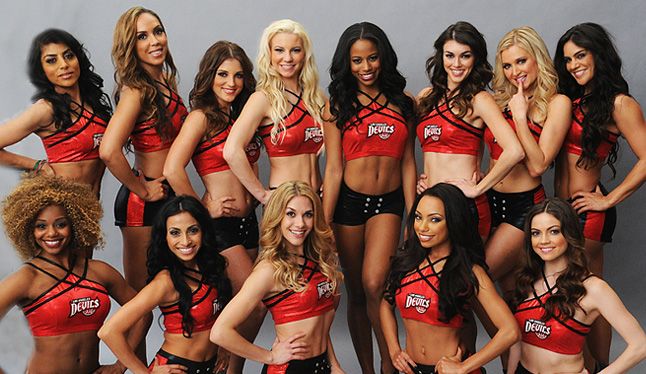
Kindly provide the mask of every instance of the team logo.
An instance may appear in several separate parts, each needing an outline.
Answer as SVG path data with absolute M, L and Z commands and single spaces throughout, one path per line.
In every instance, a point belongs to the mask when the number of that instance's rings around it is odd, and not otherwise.
M 95 312 L 100 306 L 100 301 L 98 298 L 92 299 L 89 297 L 75 299 L 70 301 L 70 313 L 68 317 L 70 318 L 79 313 L 87 317 L 92 316 Z
M 222 303 L 219 298 L 216 298 L 213 302 L 213 315 L 215 315 L 219 313 L 223 308 L 224 307 L 222 304 Z
M 313 142 L 318 143 L 322 141 L 323 139 L 323 132 L 321 128 L 319 127 L 307 127 L 309 128 L 305 128 L 305 133 L 304 142 L 306 142 L 310 140 L 310 138 Z
M 103 135 L 102 133 L 98 133 L 93 135 L 93 148 L 98 148 L 101 142 Z
M 405 308 L 415 308 L 416 311 L 421 314 L 425 313 L 430 305 L 430 299 L 427 299 L 425 296 L 412 293 L 409 293 L 406 298 Z
M 249 158 L 255 158 L 260 150 L 260 146 L 257 140 L 252 140 L 245 148 L 245 152 Z
M 442 131 L 442 127 L 438 125 L 434 124 L 430 124 L 424 127 L 424 138 L 425 140 L 430 138 L 434 141 L 438 141 L 440 139 Z
M 367 137 L 369 138 L 376 134 L 379 138 L 383 140 L 387 140 L 395 131 L 395 125 L 389 125 L 386 123 L 371 123 L 368 127 L 368 133 Z
M 331 282 L 327 281 L 323 281 L 317 284 L 318 298 L 319 299 L 323 298 L 321 297 L 329 298 L 332 296 L 333 292 L 332 286 Z
M 525 321 L 524 328 L 524 332 L 527 333 L 533 332 L 539 339 L 543 340 L 549 337 L 551 332 L 551 327 L 544 322 L 539 320 L 529 319 Z

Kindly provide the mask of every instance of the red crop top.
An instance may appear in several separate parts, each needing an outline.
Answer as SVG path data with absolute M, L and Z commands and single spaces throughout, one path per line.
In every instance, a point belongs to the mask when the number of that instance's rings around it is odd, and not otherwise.
M 514 315 L 520 328 L 523 342 L 557 353 L 574 355 L 581 352 L 586 336 L 590 330 L 590 325 L 585 324 L 572 318 L 561 318 L 558 316 L 552 316 L 546 320 L 542 320 L 545 312 L 544 304 L 551 295 L 555 287 L 551 287 L 543 294 L 538 296 L 533 289 L 533 297 L 520 303 L 516 309 Z M 546 287 L 548 285 L 543 274 Z
M 582 150 L 583 121 L 585 116 L 582 107 L 582 99 L 578 98 L 573 102 L 572 115 L 572 122 L 567 134 L 565 141 L 567 153 L 581 156 Z M 613 132 L 607 131 L 606 136 L 603 137 L 596 150 L 597 156 L 599 161 L 603 161 L 607 158 L 617 141 L 619 135 Z
M 276 144 L 272 143 L 271 134 L 274 124 L 261 125 L 257 130 L 266 148 L 269 157 L 284 157 L 305 154 L 317 154 L 323 144 L 323 133 L 321 125 L 315 122 L 305 107 L 300 96 L 286 89 L 285 91 L 297 97 L 297 104 L 292 104 L 292 108 L 284 119 L 284 128 L 278 131 Z
M 221 171 L 229 170 L 230 168 L 223 156 L 223 149 L 234 121 L 230 119 L 229 125 L 224 129 L 214 135 L 210 138 L 199 143 L 192 157 L 192 160 L 198 174 L 202 176 Z M 258 138 L 254 136 L 250 143 L 244 148 L 249 162 L 252 165 L 258 161 L 260 154 L 260 143 Z
M 402 318 L 415 320 L 432 325 L 455 328 L 460 328 L 463 324 L 463 316 L 457 314 L 447 323 L 440 321 L 439 300 L 439 287 L 441 270 L 439 273 L 435 271 L 434 265 L 441 261 L 445 261 L 448 257 L 445 257 L 433 262 L 427 257 L 428 264 L 420 269 L 419 265 L 416 270 L 402 279 L 400 288 L 396 291 L 395 301 Z
M 222 303 L 218 298 L 218 293 L 215 288 L 185 274 L 185 276 L 199 283 L 198 287 L 192 294 L 192 305 L 190 313 L 193 319 L 193 332 L 197 332 L 210 330 L 223 307 Z M 179 310 L 179 302 L 169 305 L 159 307 L 164 318 L 164 328 L 166 333 L 179 334 L 183 334 L 182 321 L 182 315 Z
M 330 310 L 334 309 L 334 290 L 330 281 L 318 269 L 318 264 L 305 257 L 305 262 L 301 267 L 301 279 L 305 280 L 306 284 L 305 290 L 301 292 L 295 292 L 289 289 L 284 290 L 263 300 L 263 302 L 270 312 L 276 325 L 297 321 L 321 315 Z
M 76 162 L 97 159 L 99 156 L 99 145 L 106 128 L 107 124 L 105 120 L 79 105 L 81 111 L 77 118 L 70 127 L 42 138 L 43 143 L 49 163 Z
M 373 98 L 359 90 L 358 92 L 370 98 L 370 102 L 361 108 L 349 124 L 345 125 L 342 131 L 342 147 L 345 160 L 348 161 L 362 157 L 377 156 L 386 156 L 401 159 L 405 148 L 408 136 L 408 128 L 406 122 L 401 114 L 387 107 L 388 101 L 383 105 L 376 102 L 382 93 Z
M 476 156 L 478 154 L 483 137 L 484 129 L 476 128 L 462 119 L 457 117 L 451 110 L 447 101 L 440 106 L 436 105 L 435 109 L 425 116 L 417 126 L 416 132 L 422 148 L 423 152 L 431 152 L 447 154 L 463 154 Z
M 181 97 L 166 85 L 165 86 L 169 91 L 169 95 L 162 94 L 169 100 L 166 109 L 166 113 L 170 121 L 172 127 L 171 132 L 172 138 L 163 140 L 156 130 L 156 118 L 152 117 L 144 121 L 136 123 L 130 137 L 134 149 L 139 152 L 146 153 L 158 151 L 166 149 L 170 147 L 173 140 L 179 131 L 188 113 L 188 112 L 182 101 Z
M 80 276 L 52 261 L 39 256 L 37 258 L 61 268 L 67 272 L 66 276 L 61 279 L 47 271 L 30 262 L 26 264 L 55 279 L 56 283 L 32 301 L 21 308 L 27 320 L 33 336 L 37 337 L 46 336 L 55 336 L 86 331 L 97 331 L 102 325 L 110 310 L 110 300 L 106 288 L 99 283 L 86 278 L 88 266 L 88 260 L 85 261 L 83 274 Z
M 489 148 L 491 157 L 494 160 L 498 160 L 503 151 L 503 150 L 498 144 L 490 129 L 487 127 L 484 132 L 484 137 L 487 144 Z M 532 135 L 536 142 L 538 142 L 542 131 L 542 126 L 539 125 L 528 119 L 528 127 Z M 512 113 L 508 108 L 504 108 L 503 115 L 513 130 L 515 131 L 515 124 Z

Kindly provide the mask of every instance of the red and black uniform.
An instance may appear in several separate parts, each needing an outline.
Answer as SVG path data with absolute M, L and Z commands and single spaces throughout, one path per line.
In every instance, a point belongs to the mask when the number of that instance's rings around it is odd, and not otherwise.
M 164 95 L 168 102 L 166 109 L 166 114 L 170 122 L 169 139 L 164 139 L 157 131 L 157 117 L 152 117 L 142 122 L 137 122 L 130 136 L 130 141 L 136 152 L 147 153 L 168 149 L 179 131 L 188 113 L 186 108 L 178 94 L 171 90 L 169 86 L 160 82 L 169 91 L 169 95 Z M 167 198 L 153 202 L 147 202 L 122 185 L 117 195 L 114 208 L 115 224 L 120 227 L 133 227 L 152 226 L 153 219 L 163 204 L 175 195 L 168 183 L 164 181 L 168 192 Z M 149 181 L 155 179 L 144 176 Z
M 446 154 L 460 154 L 478 156 L 483 139 L 484 129 L 473 126 L 462 118 L 455 115 L 451 109 L 450 100 L 445 100 L 443 104 L 438 105 L 420 120 L 417 126 L 416 131 L 423 152 L 428 152 Z M 483 194 L 474 199 L 468 198 L 471 211 L 478 225 L 478 231 L 481 237 L 487 237 L 491 229 L 491 214 L 489 208 L 487 196 Z
M 80 112 L 76 113 L 77 118 L 69 127 L 42 138 L 47 157 L 49 163 L 77 162 L 87 160 L 99 159 L 99 148 L 100 142 L 107 126 L 107 120 L 91 112 L 82 105 L 76 104 L 80 108 Z
M 321 315 L 334 309 L 334 290 L 330 281 L 319 270 L 318 264 L 304 256 L 304 263 L 300 265 L 301 269 L 300 279 L 306 283 L 306 288 L 300 292 L 287 289 L 264 299 L 263 302 L 272 316 L 276 325 L 297 321 Z M 264 365 L 262 373 L 273 374 L 289 374 L 312 373 L 329 373 L 331 369 L 326 352 L 318 356 L 303 360 L 294 360 L 281 365 Z
M 259 234 L 256 213 L 253 209 L 247 217 L 222 217 L 214 219 L 215 226 L 220 250 L 228 249 L 236 245 L 242 245 L 247 249 L 254 249 L 258 247 Z M 198 174 L 202 176 L 231 169 L 223 156 L 223 149 L 234 122 L 230 116 L 228 126 L 226 127 L 209 138 L 201 141 L 198 145 L 192 157 L 192 161 Z M 261 146 L 260 140 L 255 136 L 250 143 L 245 147 L 245 152 L 248 160 L 251 165 L 255 164 L 259 160 Z
M 24 263 L 53 278 L 57 282 L 28 304 L 22 306 L 22 310 L 28 322 L 32 335 L 36 337 L 49 336 L 55 336 L 87 331 L 98 331 L 102 325 L 110 310 L 110 299 L 106 288 L 101 283 L 87 279 L 88 259 L 85 260 L 83 273 L 79 275 L 46 258 L 37 256 L 41 260 L 60 268 L 67 273 L 64 277 L 60 278 L 31 262 Z
M 361 94 L 370 98 L 370 102 L 359 109 L 356 115 L 341 131 L 343 157 L 346 162 L 362 157 L 379 156 L 391 157 L 400 160 L 403 156 L 409 134 L 408 126 L 402 115 L 388 107 L 388 101 L 382 105 L 377 101 L 382 93 L 373 98 L 361 91 L 357 91 Z M 403 190 L 401 186 L 396 190 L 380 195 L 368 195 L 350 189 L 344 181 L 342 181 L 333 219 L 335 223 L 351 226 L 362 225 L 370 218 L 379 214 L 389 213 L 402 216 L 404 208 Z
M 543 184 L 539 185 L 528 191 L 509 193 L 498 192 L 493 189 L 487 190 L 487 195 L 492 215 L 492 227 L 496 227 L 503 223 L 509 224 L 517 228 L 522 231 L 524 228 L 525 217 L 528 210 L 534 205 L 544 200 L 546 196 Z M 502 149 L 498 144 L 491 131 L 487 127 L 484 134 L 485 141 L 490 149 L 491 158 L 496 161 L 502 153 Z M 528 127 L 534 139 L 538 143 L 542 131 L 542 127 L 528 119 Z M 511 111 L 506 107 L 503 114 L 508 123 L 514 131 L 516 126 Z
M 583 228 L 584 238 L 604 242 L 612 242 L 612 238 L 616 224 L 617 215 L 615 206 L 605 211 L 588 211 L 578 215 Z M 584 120 L 585 115 L 582 107 L 584 99 L 580 98 L 573 101 L 572 122 L 564 143 L 567 153 L 581 156 L 582 152 L 582 140 Z M 616 144 L 619 134 L 607 131 L 596 150 L 597 158 L 600 162 L 604 162 Z M 607 195 L 608 191 L 600 184 L 599 185 L 603 194 Z
M 190 312 L 193 322 L 193 333 L 210 330 L 224 306 L 218 297 L 218 293 L 217 289 L 185 273 L 186 277 L 198 283 L 198 287 L 192 292 L 192 304 Z M 188 368 L 187 374 L 208 373 L 213 373 L 217 357 L 215 356 L 203 362 L 199 362 L 180 357 L 161 349 L 156 353 L 156 358 L 159 365 L 174 364 L 181 364 Z M 179 309 L 179 301 L 169 305 L 159 306 L 163 316 L 164 332 L 172 334 L 183 334 L 184 330 L 182 326 L 182 315 Z M 154 359 L 149 366 L 149 371 L 152 371 L 155 365 Z M 200 273 L 189 269 L 185 270 L 199 274 Z

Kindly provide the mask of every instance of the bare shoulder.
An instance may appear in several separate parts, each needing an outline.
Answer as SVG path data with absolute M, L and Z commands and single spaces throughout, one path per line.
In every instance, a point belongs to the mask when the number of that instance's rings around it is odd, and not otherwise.
M 571 102 L 570 98 L 565 95 L 561 94 L 556 94 L 551 98 L 549 103 L 550 107 L 555 106 L 571 106 L 572 102 Z
M 424 88 L 417 94 L 416 98 L 418 101 L 424 98 L 429 95 L 432 91 L 432 87 L 430 86 Z
M 595 296 L 603 296 L 607 292 L 613 290 L 608 283 L 602 279 L 594 275 L 593 275 L 582 281 L 588 295 Z
M 623 94 L 620 94 L 615 97 L 614 102 L 614 111 L 620 115 L 626 112 L 630 113 L 631 112 L 641 112 L 641 107 L 639 103 L 631 96 Z
M 491 104 L 496 105 L 495 101 L 492 94 L 487 91 L 483 90 L 474 95 L 473 99 L 473 103 L 474 107 L 480 105 L 484 105 Z

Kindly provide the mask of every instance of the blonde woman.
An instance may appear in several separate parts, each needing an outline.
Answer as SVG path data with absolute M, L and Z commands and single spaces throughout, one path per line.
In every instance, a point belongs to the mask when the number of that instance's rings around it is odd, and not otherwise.
M 123 261 L 126 280 L 138 291 L 145 285 L 146 249 L 148 245 L 154 215 L 162 206 L 166 198 L 174 194 L 164 182 L 163 166 L 169 148 L 188 112 L 177 92 L 176 78 L 177 72 L 168 48 L 168 42 L 165 29 L 159 17 L 153 11 L 140 7 L 133 7 L 122 14 L 115 27 L 112 57 L 115 68 L 116 91 L 115 96 L 117 106 L 107 128 L 100 147 L 100 156 L 112 174 L 123 184 L 115 201 L 115 224 L 121 228 L 124 250 Z M 127 144 L 134 149 L 135 163 L 131 166 L 121 150 Z
M 222 312 L 211 332 L 211 340 L 235 354 L 266 364 L 262 373 L 315 373 L 342 373 L 333 351 L 328 332 L 334 317 L 337 289 L 343 277 L 338 268 L 338 260 L 333 242 L 333 235 L 324 218 L 319 198 L 308 184 L 299 181 L 285 182 L 275 190 L 266 206 L 261 225 L 260 244 L 263 250 L 253 271 L 241 289 Z M 270 350 L 254 345 L 239 334 L 237 329 L 253 311 L 256 303 L 261 301 L 266 305 L 273 317 L 277 339 Z
M 325 103 L 325 98 L 318 86 L 319 77 L 314 58 L 310 39 L 302 25 L 294 21 L 286 19 L 273 22 L 265 29 L 261 38 L 257 62 L 258 80 L 255 93 L 251 95 L 244 108 L 231 130 L 224 149 L 224 156 L 234 174 L 253 196 L 262 204 L 266 204 L 273 189 L 283 182 L 290 180 L 304 181 L 318 191 L 321 181 L 317 156 L 323 144 L 321 111 Z M 261 137 L 268 154 L 270 164 L 269 191 L 263 186 L 245 155 L 244 149 L 257 133 Z

